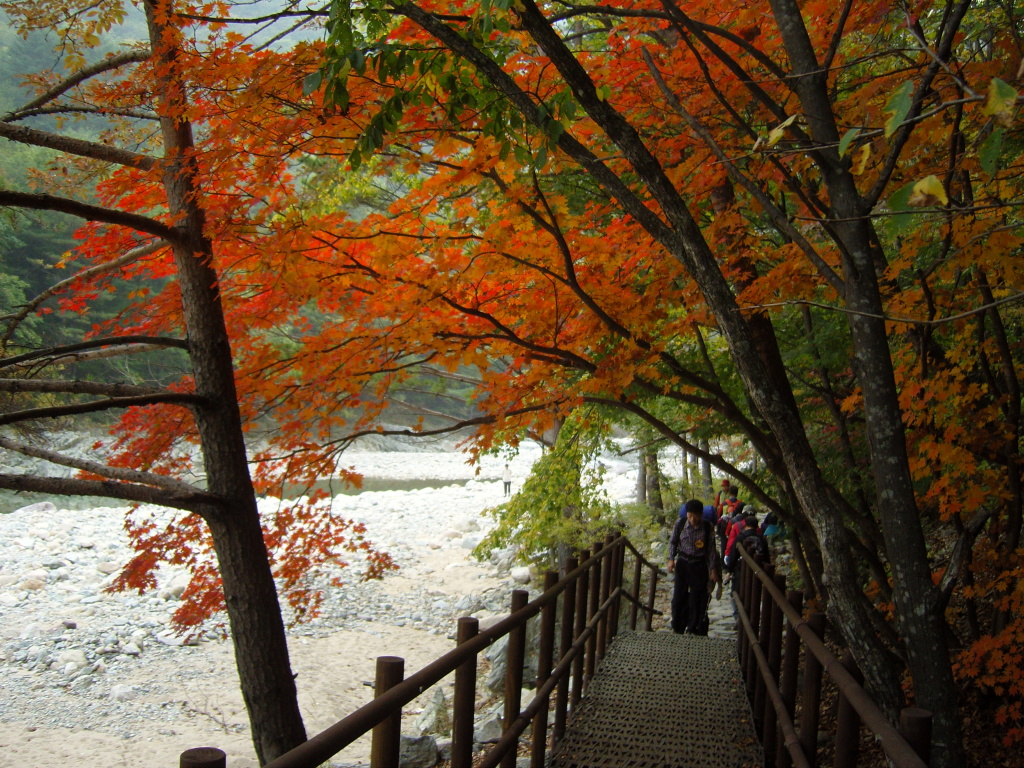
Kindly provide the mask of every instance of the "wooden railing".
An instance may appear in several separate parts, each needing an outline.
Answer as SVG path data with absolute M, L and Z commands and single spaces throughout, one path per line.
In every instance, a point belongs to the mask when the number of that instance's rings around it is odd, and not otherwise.
M 861 686 L 861 678 L 849 652 L 841 661 L 828 651 L 823 641 L 827 617 L 821 612 L 811 612 L 803 618 L 803 592 L 786 589 L 786 576 L 775 572 L 774 566 L 750 555 L 740 546 L 743 564 L 739 573 L 740 583 L 736 594 L 738 654 L 757 729 L 765 752 L 765 765 L 771 768 L 815 768 L 818 763 L 818 745 L 823 673 L 827 673 L 840 691 L 834 745 L 834 768 L 855 768 L 858 758 L 861 724 L 871 730 L 893 768 L 928 768 L 931 734 L 931 712 L 917 708 L 905 708 L 900 714 L 900 729 L 896 729 Z M 805 648 L 802 675 L 799 664 L 801 647 Z M 799 708 L 799 727 L 794 722 L 794 712 Z M 803 679 L 798 693 L 798 680 Z
M 482 632 L 476 617 L 459 618 L 456 648 L 405 679 L 403 658 L 378 657 L 374 700 L 268 764 L 263 768 L 315 768 L 372 729 L 371 768 L 392 768 L 399 763 L 402 707 L 454 672 L 451 768 L 495 768 L 514 768 L 520 737 L 530 728 L 531 767 L 542 768 L 549 745 L 562 739 L 568 719 L 621 624 L 635 630 L 642 612 L 646 631 L 652 626 L 659 568 L 647 561 L 624 536 L 610 535 L 568 562 L 567 575 L 560 580 L 554 571 L 545 573 L 544 592 L 530 603 L 526 591 L 512 591 L 510 615 Z M 500 740 L 481 757 L 473 758 L 478 654 L 506 635 L 508 639 L 504 685 L 503 730 Z M 524 709 L 521 705 L 528 620 L 540 614 L 537 662 L 538 673 L 534 698 Z M 203 748 L 182 753 L 181 768 L 224 768 L 224 752 Z M 633 559 L 632 581 L 623 585 L 627 553 Z M 621 610 L 625 602 L 630 606 L 628 620 Z M 641 586 L 646 577 L 647 589 L 642 601 Z M 549 711 L 554 716 L 549 728 Z

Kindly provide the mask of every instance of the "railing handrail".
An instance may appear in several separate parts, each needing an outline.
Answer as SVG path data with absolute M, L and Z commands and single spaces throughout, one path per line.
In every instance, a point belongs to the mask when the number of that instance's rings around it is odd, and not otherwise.
M 489 646 L 517 629 L 557 600 L 560 595 L 601 562 L 627 549 L 655 574 L 663 573 L 658 567 L 648 562 L 624 536 L 618 535 L 609 540 L 569 573 L 535 599 L 487 629 L 480 632 L 379 695 L 366 704 L 283 755 L 266 764 L 263 768 L 312 768 L 325 762 L 342 749 L 384 721 L 396 711 L 472 659 Z M 577 636 L 568 652 L 556 661 L 542 689 L 538 690 L 532 703 L 522 710 L 514 723 L 506 725 L 502 739 L 488 751 L 484 765 L 495 765 L 515 741 L 559 682 L 566 674 L 585 645 L 597 632 L 597 627 L 610 616 L 616 603 L 625 597 L 637 603 L 621 586 L 615 586 Z M 646 614 L 659 615 L 652 604 L 639 606 Z M 602 585 L 593 583 L 590 588 L 596 590 Z M 514 739 L 509 733 L 519 727 Z M 621 561 L 619 579 L 621 583 Z
M 859 716 L 860 720 L 875 736 L 894 768 L 928 768 L 927 764 L 903 735 L 890 721 L 850 671 L 830 651 L 802 614 L 795 609 L 773 579 L 741 543 L 737 548 L 745 567 L 751 569 L 753 576 L 761 582 L 761 587 L 801 639 L 808 653 L 812 654 Z M 746 635 L 766 692 L 773 706 L 786 747 L 798 768 L 814 765 L 804 753 L 764 649 L 746 607 L 738 596 L 734 598 L 742 630 Z

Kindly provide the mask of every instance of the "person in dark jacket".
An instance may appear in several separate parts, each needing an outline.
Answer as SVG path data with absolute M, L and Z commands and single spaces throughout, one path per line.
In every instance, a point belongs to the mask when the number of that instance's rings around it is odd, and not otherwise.
M 721 573 L 713 526 L 703 519 L 703 503 L 693 498 L 684 504 L 670 539 L 668 570 L 675 578 L 672 603 L 672 629 L 677 633 L 707 634 L 707 618 L 708 596 L 713 584 L 721 582 Z

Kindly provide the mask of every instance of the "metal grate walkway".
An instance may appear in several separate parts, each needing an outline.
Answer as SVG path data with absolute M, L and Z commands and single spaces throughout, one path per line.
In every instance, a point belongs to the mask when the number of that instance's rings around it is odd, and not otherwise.
M 626 632 L 615 637 L 576 710 L 565 735 L 551 757 L 550 768 L 757 768 L 763 764 L 761 749 L 755 736 L 733 641 L 660 632 Z

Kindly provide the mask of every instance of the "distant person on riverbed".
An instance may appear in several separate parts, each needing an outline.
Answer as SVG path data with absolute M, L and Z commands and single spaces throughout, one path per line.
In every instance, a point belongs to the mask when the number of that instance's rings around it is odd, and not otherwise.
M 512 474 L 509 466 L 506 462 L 502 475 L 503 487 L 503 496 L 510 496 L 512 478 Z
M 672 614 L 671 625 L 674 632 L 708 635 L 707 611 L 710 591 L 714 583 L 721 583 L 721 571 L 713 526 L 703 519 L 703 503 L 693 498 L 684 504 L 670 538 L 668 571 L 675 575 L 672 603 Z

